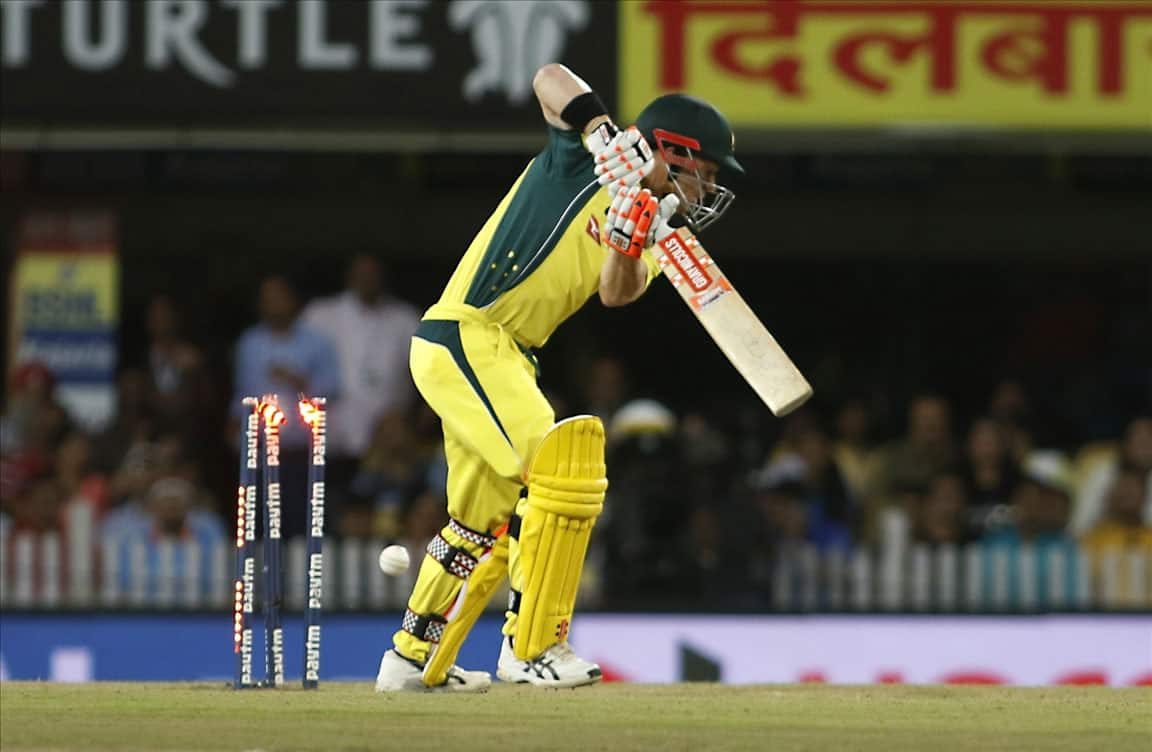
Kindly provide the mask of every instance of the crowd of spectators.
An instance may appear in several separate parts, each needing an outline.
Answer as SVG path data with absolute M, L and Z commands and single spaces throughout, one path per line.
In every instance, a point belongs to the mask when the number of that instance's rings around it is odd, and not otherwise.
M 933 545 L 981 542 L 989 551 L 1033 546 L 1042 560 L 1052 551 L 1100 550 L 1120 545 L 1152 551 L 1152 417 L 1131 415 L 1121 436 L 1053 449 L 1032 433 L 1027 387 L 1018 380 L 1004 379 L 975 416 L 958 425 L 949 395 L 923 392 L 906 401 L 906 425 L 887 439 L 875 428 L 873 407 L 865 398 L 802 409 L 765 431 L 710 413 L 706 406 L 667 406 L 629 385 L 627 360 L 605 356 L 590 360 L 574 393 L 549 390 L 559 416 L 585 411 L 602 417 L 607 427 L 610 489 L 594 555 L 602 557 L 604 605 L 631 608 L 667 606 L 691 594 L 695 607 L 762 603 L 771 586 L 774 561 L 802 546 L 825 552 L 901 542 Z M 98 432 L 86 432 L 73 422 L 58 397 L 51 372 L 36 362 L 22 363 L 10 376 L 4 414 L 0 523 L 9 532 L 61 532 L 68 510 L 83 505 L 96 522 L 92 535 L 155 542 L 193 539 L 206 543 L 228 539 L 244 395 L 277 394 L 290 405 L 299 392 L 329 396 L 328 491 L 330 531 L 345 538 L 426 541 L 445 521 L 446 469 L 436 417 L 418 397 L 407 373 L 407 348 L 421 312 L 388 292 L 384 272 L 372 255 L 354 257 L 342 292 L 303 304 L 290 278 L 273 272 L 260 281 L 255 323 L 235 342 L 230 385 L 183 325 L 178 303 L 164 294 L 151 298 L 145 316 L 146 354 L 119 372 L 115 416 Z M 291 420 L 282 431 L 284 523 L 287 536 L 303 533 L 308 430 Z M 748 411 L 761 409 L 749 391 Z
M 870 440 L 868 409 L 862 402 L 849 402 L 828 416 L 805 408 L 787 419 L 781 432 L 756 461 L 740 465 L 726 448 L 709 452 L 701 446 L 730 444 L 737 439 L 708 426 L 700 414 L 677 415 L 657 402 L 641 399 L 625 403 L 610 422 L 608 555 L 614 604 L 665 602 L 695 587 L 694 603 L 767 603 L 774 561 L 801 548 L 849 553 L 854 547 L 980 545 L 986 558 L 1004 551 L 1011 570 L 1022 547 L 1032 547 L 1042 569 L 1053 550 L 1061 549 L 1069 587 L 1074 588 L 1076 551 L 1141 550 L 1152 562 L 1152 417 L 1134 416 L 1116 441 L 1093 442 L 1065 451 L 1036 446 L 1026 423 L 999 409 L 997 399 L 961 433 L 954 424 L 948 398 L 927 392 L 910 399 L 904 433 L 889 441 Z M 1015 599 L 1018 579 L 1010 573 L 1008 601 Z M 1020 385 L 1012 382 L 997 390 L 1022 394 Z

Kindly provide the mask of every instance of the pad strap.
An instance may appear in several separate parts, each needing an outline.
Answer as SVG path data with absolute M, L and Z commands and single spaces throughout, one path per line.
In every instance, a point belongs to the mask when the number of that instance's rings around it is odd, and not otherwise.
M 449 573 L 461 579 L 467 579 L 478 564 L 478 560 L 465 549 L 453 546 L 439 534 L 430 540 L 426 550 L 427 554 L 436 561 Z
M 496 543 L 496 537 L 470 529 L 454 519 L 450 519 L 448 525 L 450 530 L 457 535 L 473 544 L 485 549 L 491 549 Z
M 507 610 L 513 613 L 518 614 L 520 610 L 522 595 L 520 591 L 513 589 L 509 589 L 509 598 Z
M 419 615 L 407 608 L 402 620 L 401 628 L 418 639 L 434 643 L 439 643 L 447 621 L 443 616 L 436 614 Z

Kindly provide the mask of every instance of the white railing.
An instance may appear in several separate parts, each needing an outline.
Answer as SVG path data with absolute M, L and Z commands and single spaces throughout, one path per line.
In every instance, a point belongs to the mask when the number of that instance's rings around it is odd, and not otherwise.
M 195 540 L 145 540 L 98 534 L 90 507 L 83 504 L 70 505 L 66 515 L 65 533 L 15 533 L 0 523 L 0 607 L 22 609 L 219 609 L 231 607 L 237 550 L 229 539 L 206 546 Z M 394 540 L 325 540 L 325 546 L 324 607 L 335 609 L 403 609 L 415 579 L 418 565 L 399 577 L 386 576 L 376 563 L 380 550 Z M 306 593 L 306 543 L 300 538 L 285 542 L 282 558 L 286 607 L 293 610 L 303 609 Z M 507 590 L 494 594 L 489 609 L 501 611 L 507 602 Z M 410 552 L 422 551 L 425 544 L 408 542 Z M 256 564 L 258 573 L 262 562 L 259 544 Z
M 235 566 L 235 548 L 225 540 L 206 547 L 194 541 L 128 541 L 111 537 L 94 542 L 91 559 L 82 561 L 73 556 L 74 549 L 53 532 L 38 537 L 27 533 L 0 537 L 0 546 L 11 553 L 0 561 L 0 605 L 7 608 L 214 609 L 230 607 Z M 384 576 L 377 564 L 377 555 L 388 541 L 325 541 L 325 605 L 337 609 L 396 609 L 403 608 L 416 574 L 416 566 L 400 577 Z M 305 540 L 301 538 L 286 542 L 284 554 L 285 604 L 289 609 L 302 609 L 306 595 Z M 492 608 L 501 609 L 506 601 L 506 593 L 502 600 L 493 599 Z M 257 572 L 262 564 L 257 547 Z
M 770 598 L 775 611 L 1009 612 L 1152 609 L 1152 559 L 1143 549 L 1119 548 L 1093 553 L 1072 545 L 1044 553 L 1027 544 L 1012 549 L 974 543 L 961 546 L 912 545 L 898 557 L 886 550 L 819 551 L 813 546 L 801 546 L 776 558 Z
M 1116 549 L 1093 553 L 1070 544 L 1039 549 L 1031 545 L 1000 547 L 978 544 L 932 547 L 908 542 L 896 525 L 878 548 L 820 550 L 810 545 L 797 546 L 777 556 L 767 588 L 773 609 L 788 612 L 842 611 L 985 612 L 1152 609 L 1152 556 L 1139 549 Z M 66 534 L 48 533 L 37 535 L 0 530 L 0 605 L 6 608 L 149 609 L 224 609 L 231 605 L 236 550 L 228 540 L 206 547 L 194 541 L 149 541 L 96 536 L 91 514 L 81 510 L 70 515 Z M 384 576 L 377 564 L 378 553 L 390 540 L 329 540 L 325 542 L 325 606 L 331 609 L 402 609 L 416 577 L 416 565 L 399 577 Z M 283 558 L 287 609 L 302 609 L 306 586 L 304 539 L 287 541 Z M 610 577 L 595 546 L 586 565 L 580 600 L 585 608 L 598 605 L 601 584 Z M 489 609 L 503 610 L 507 591 L 494 595 Z M 413 554 L 424 547 L 413 543 L 408 545 Z

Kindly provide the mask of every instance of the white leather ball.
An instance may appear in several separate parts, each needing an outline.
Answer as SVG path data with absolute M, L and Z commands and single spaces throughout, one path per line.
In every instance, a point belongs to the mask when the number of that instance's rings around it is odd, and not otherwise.
M 392 576 L 396 576 L 406 572 L 410 565 L 410 557 L 406 547 L 399 545 L 390 545 L 382 550 L 378 559 L 378 563 L 381 570 L 386 574 Z

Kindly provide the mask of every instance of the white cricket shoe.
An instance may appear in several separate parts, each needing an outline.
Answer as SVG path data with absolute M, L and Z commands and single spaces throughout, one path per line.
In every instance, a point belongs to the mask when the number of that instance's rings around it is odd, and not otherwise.
M 389 649 L 382 657 L 375 685 L 375 692 L 393 692 L 412 691 L 416 692 L 435 691 L 461 692 L 470 693 L 486 692 L 491 686 L 491 678 L 489 673 L 482 671 L 468 671 L 454 665 L 448 669 L 445 683 L 434 688 L 426 686 L 423 681 L 423 666 L 400 655 L 393 649 Z
M 527 683 L 538 686 L 561 688 L 569 688 L 598 683 L 603 676 L 599 665 L 578 657 L 566 642 L 557 643 L 533 660 L 525 661 L 517 658 L 512 649 L 512 638 L 506 637 L 503 641 L 497 669 L 497 677 L 505 682 L 518 683 Z

